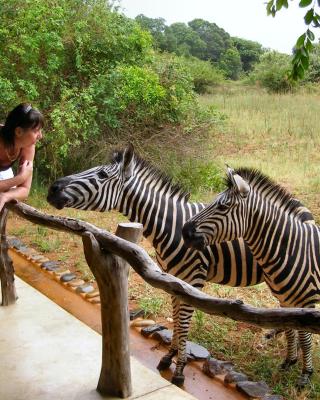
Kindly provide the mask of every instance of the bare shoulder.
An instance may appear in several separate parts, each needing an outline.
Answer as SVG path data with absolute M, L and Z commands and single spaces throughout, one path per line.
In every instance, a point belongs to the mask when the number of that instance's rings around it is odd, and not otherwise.
M 35 146 L 33 143 L 33 145 L 26 147 L 25 147 L 21 149 L 20 157 L 20 163 L 26 161 L 24 160 L 33 161 L 35 153 Z

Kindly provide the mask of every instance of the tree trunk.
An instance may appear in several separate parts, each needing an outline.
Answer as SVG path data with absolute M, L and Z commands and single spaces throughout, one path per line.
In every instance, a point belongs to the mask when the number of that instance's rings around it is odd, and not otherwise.
M 14 270 L 12 261 L 8 254 L 8 244 L 6 236 L 6 226 L 8 214 L 8 209 L 4 208 L 0 213 L 0 232 L 1 236 L 0 245 L 0 276 L 1 284 L 2 302 L 2 306 L 7 306 L 15 303 L 17 298 L 15 286 L 14 281 Z
M 97 389 L 102 395 L 109 395 L 124 398 L 132 395 L 130 359 L 130 351 L 128 299 L 128 279 L 129 265 L 121 258 L 101 249 L 99 244 L 91 233 L 87 232 L 82 236 L 86 260 L 96 279 L 100 293 L 101 305 L 102 339 L 103 346 L 102 353 L 102 364 L 100 376 Z M 115 235 L 135 243 L 141 238 L 142 228 L 140 224 L 119 224 Z

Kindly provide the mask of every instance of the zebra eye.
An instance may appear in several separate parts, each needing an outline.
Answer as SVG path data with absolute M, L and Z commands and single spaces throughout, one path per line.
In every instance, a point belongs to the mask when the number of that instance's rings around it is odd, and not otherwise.
M 228 210 L 230 206 L 230 202 L 228 201 L 227 201 L 223 203 L 218 203 L 217 206 L 218 210 L 222 211 L 226 211 Z
M 97 173 L 97 175 L 99 179 L 107 179 L 109 177 L 108 173 L 104 170 L 103 169 L 101 170 Z

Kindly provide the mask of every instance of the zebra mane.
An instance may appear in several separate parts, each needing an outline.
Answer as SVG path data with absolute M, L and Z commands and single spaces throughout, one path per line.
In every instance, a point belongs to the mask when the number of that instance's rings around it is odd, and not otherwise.
M 188 202 L 190 197 L 190 193 L 188 191 L 184 190 L 181 184 L 175 183 L 173 182 L 173 178 L 169 176 L 165 173 L 156 167 L 148 161 L 144 159 L 138 154 L 134 151 L 135 169 L 147 170 L 154 178 L 160 180 L 165 185 L 170 186 L 171 192 L 171 196 L 179 195 L 181 201 L 182 200 Z M 112 158 L 112 162 L 120 162 L 123 158 L 124 150 L 119 150 L 114 152 Z
M 275 201 L 280 208 L 286 209 L 289 213 L 297 211 L 301 211 L 302 203 L 293 197 L 293 195 L 287 191 L 284 187 L 278 184 L 269 177 L 265 175 L 260 171 L 256 169 L 243 167 L 241 168 L 235 169 L 235 173 L 239 175 L 247 181 L 252 188 L 262 194 L 266 197 Z M 225 178 L 225 182 L 228 188 L 232 188 L 233 184 L 230 177 Z

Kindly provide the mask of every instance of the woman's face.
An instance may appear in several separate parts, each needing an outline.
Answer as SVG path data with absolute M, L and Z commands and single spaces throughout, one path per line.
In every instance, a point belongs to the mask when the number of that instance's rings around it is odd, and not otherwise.
M 41 140 L 43 136 L 42 133 L 42 127 L 38 126 L 34 128 L 21 129 L 23 128 L 17 128 L 16 133 L 16 140 L 17 140 L 20 147 L 27 147 L 35 144 L 40 140 Z

